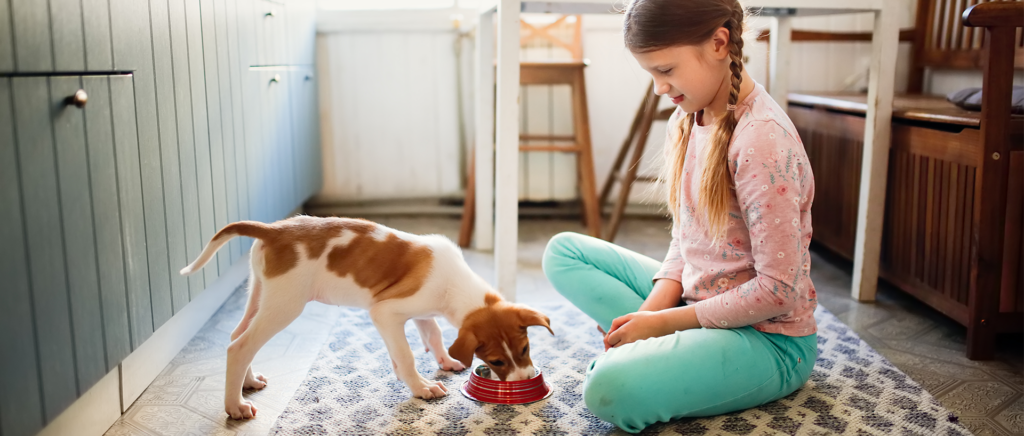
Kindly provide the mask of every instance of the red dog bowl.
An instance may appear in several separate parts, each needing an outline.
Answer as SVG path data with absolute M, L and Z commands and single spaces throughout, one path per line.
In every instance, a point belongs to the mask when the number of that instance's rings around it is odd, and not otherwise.
M 488 377 L 490 369 L 485 365 L 480 365 L 471 372 L 469 380 L 464 383 L 460 389 L 464 396 L 475 401 L 498 404 L 527 404 L 547 398 L 553 391 L 551 385 L 545 382 L 540 370 L 537 370 L 537 374 L 530 379 L 512 382 L 493 380 Z

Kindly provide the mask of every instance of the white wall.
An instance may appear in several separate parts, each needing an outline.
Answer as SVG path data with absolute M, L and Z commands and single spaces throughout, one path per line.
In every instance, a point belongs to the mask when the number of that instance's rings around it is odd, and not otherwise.
M 328 125 L 322 138 L 325 170 L 324 190 L 317 196 L 317 201 L 435 197 L 457 194 L 460 188 L 458 120 L 456 106 L 454 43 L 456 38 L 452 33 L 429 31 L 369 32 L 323 34 L 318 37 L 321 86 L 321 122 Z
M 331 124 L 323 134 L 326 186 L 316 200 L 323 203 L 357 200 L 461 196 L 463 155 L 459 148 L 456 103 L 453 14 L 462 14 L 462 30 L 471 28 L 472 10 L 387 12 L 321 12 L 318 17 L 321 81 L 322 122 Z M 584 56 L 590 60 L 586 75 L 596 174 L 600 185 L 606 177 L 650 79 L 623 47 L 621 36 L 621 16 L 586 16 L 583 20 Z M 848 43 L 798 43 L 793 49 L 790 88 L 793 92 L 856 90 L 866 89 L 870 42 Z M 521 155 L 521 198 L 538 200 L 572 198 L 575 191 L 574 160 L 570 157 L 552 157 L 552 153 Z M 869 31 L 873 22 L 870 14 L 795 18 L 795 30 Z M 927 75 L 926 90 L 939 95 L 968 86 L 981 86 L 980 72 L 933 71 Z M 745 45 L 746 67 L 756 82 L 766 83 L 767 45 L 753 40 L 757 30 L 750 31 Z M 652 175 L 660 160 L 665 124 L 656 122 L 639 172 Z M 464 46 L 464 105 L 466 137 L 472 139 L 472 76 L 468 74 L 473 45 L 467 39 Z M 557 114 L 540 114 L 535 107 L 524 118 L 531 131 L 540 124 L 536 119 L 555 115 L 563 118 L 551 124 L 557 132 L 568 120 L 567 106 L 556 95 L 551 106 Z M 908 43 L 899 46 L 896 92 L 905 91 L 911 53 Z M 901 29 L 913 26 L 916 0 L 892 0 L 900 3 L 898 19 Z M 526 90 L 524 108 L 533 107 L 544 94 L 568 93 L 555 90 Z M 633 188 L 633 201 L 653 197 L 645 187 Z M 749 26 L 767 28 L 768 19 L 752 17 Z M 1024 82 L 1019 71 L 1014 82 Z

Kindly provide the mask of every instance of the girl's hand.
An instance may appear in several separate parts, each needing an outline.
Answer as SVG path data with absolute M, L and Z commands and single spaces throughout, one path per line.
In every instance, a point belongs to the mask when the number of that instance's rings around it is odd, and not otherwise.
M 638 311 L 616 318 L 613 322 L 608 333 L 604 338 L 605 351 L 643 339 L 663 336 L 675 332 L 663 320 L 665 313 L 661 312 Z

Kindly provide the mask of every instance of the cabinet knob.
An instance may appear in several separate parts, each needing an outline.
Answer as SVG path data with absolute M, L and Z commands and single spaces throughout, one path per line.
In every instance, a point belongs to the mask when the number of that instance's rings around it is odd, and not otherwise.
M 279 83 L 280 81 L 280 76 L 279 74 L 275 74 L 271 79 L 270 82 L 273 83 Z
M 275 12 L 272 10 L 269 11 L 265 13 L 265 17 L 269 17 L 271 18 L 275 17 Z
M 312 75 L 307 75 L 309 74 L 305 75 L 304 80 L 306 81 L 310 81 L 312 79 Z
M 71 96 L 66 99 L 66 104 L 72 104 L 77 107 L 81 108 L 85 107 L 88 99 L 88 94 L 82 89 L 80 89 Z

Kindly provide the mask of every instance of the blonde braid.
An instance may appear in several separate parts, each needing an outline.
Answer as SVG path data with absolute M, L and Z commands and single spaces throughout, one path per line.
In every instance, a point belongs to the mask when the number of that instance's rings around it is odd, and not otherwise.
M 712 244 L 723 238 L 727 229 L 730 192 L 733 188 L 728 168 L 728 150 L 737 121 L 734 107 L 738 104 L 743 67 L 742 58 L 742 50 L 744 43 L 742 36 L 745 13 L 740 4 L 735 5 L 732 16 L 723 26 L 729 30 L 731 85 L 726 114 L 716 121 L 716 127 L 706 154 L 706 159 L 701 178 L 701 186 L 698 202 L 699 209 L 706 211 L 707 229 L 713 240 Z

